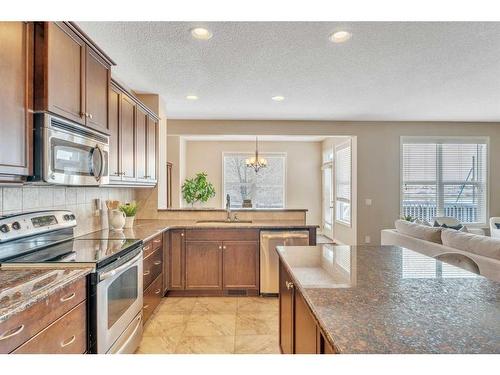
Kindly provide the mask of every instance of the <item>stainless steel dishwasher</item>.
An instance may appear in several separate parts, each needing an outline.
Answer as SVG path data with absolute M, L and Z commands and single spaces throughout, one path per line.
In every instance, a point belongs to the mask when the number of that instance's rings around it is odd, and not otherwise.
M 260 231 L 260 293 L 264 295 L 269 294 L 278 294 L 279 292 L 278 256 L 275 250 L 277 246 L 309 246 L 309 231 L 299 231 Z

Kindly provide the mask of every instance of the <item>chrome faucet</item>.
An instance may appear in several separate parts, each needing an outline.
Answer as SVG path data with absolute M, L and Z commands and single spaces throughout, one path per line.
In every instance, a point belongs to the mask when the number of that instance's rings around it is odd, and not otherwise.
M 228 193 L 226 196 L 226 207 L 227 217 L 227 221 L 231 221 L 231 215 L 230 200 L 230 196 Z

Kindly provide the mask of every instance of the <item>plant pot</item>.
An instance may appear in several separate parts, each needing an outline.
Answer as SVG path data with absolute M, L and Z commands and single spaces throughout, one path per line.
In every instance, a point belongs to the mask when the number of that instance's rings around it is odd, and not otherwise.
M 133 228 L 135 217 L 136 216 L 132 216 L 130 217 L 126 217 L 125 219 L 125 223 L 124 228 L 129 229 Z

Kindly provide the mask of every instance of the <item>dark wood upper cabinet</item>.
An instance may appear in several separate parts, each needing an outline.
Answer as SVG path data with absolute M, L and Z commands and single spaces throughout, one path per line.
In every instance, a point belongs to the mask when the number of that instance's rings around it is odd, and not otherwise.
M 120 140 L 120 107 L 121 95 L 119 90 L 112 85 L 109 91 L 109 132 L 110 136 L 109 141 L 109 145 L 110 149 L 109 154 L 109 166 L 110 180 L 121 180 L 120 151 L 121 153 Z
M 156 181 L 157 179 L 156 173 L 157 163 L 157 149 L 158 121 L 148 115 L 147 122 L 147 179 L 151 181 Z
M 146 180 L 147 178 L 146 166 L 147 160 L 147 155 L 146 151 L 147 143 L 147 115 L 143 109 L 139 106 L 137 106 L 136 115 L 136 146 L 135 150 L 136 154 L 136 172 L 137 180 Z
M 217 241 L 186 241 L 185 250 L 185 290 L 222 290 L 222 243 Z
M 121 162 L 121 168 L 122 180 L 127 180 L 136 181 L 135 154 L 135 142 L 136 110 L 136 105 L 127 95 L 121 95 L 121 101 L 120 105 L 121 109 L 120 120 L 121 120 L 120 127 L 120 138 L 121 150 L 120 154 Z
M 104 132 L 108 132 L 108 93 L 110 82 L 110 68 L 114 63 L 74 24 L 70 22 L 36 22 L 35 27 L 35 75 L 34 106 L 36 111 L 48 111 L 76 122 Z
M 0 81 L 2 85 L 0 96 L 0 175 L 25 176 L 32 174 L 32 148 L 33 144 L 32 135 L 33 124 L 31 111 L 32 107 L 33 50 L 33 24 L 28 22 L 0 22 Z
M 250 241 L 225 241 L 223 244 L 223 277 L 224 289 L 259 289 L 259 246 L 258 242 Z
M 85 79 L 86 83 L 85 95 L 86 101 L 87 125 L 106 132 L 109 127 L 108 122 L 108 112 L 109 108 L 108 99 L 110 84 L 110 67 L 92 48 L 86 48 L 86 59 L 85 63 L 86 69 Z

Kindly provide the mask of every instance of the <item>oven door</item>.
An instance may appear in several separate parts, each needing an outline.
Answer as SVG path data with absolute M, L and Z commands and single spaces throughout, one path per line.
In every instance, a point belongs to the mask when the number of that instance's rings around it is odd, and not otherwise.
M 127 339 L 121 336 L 130 329 L 131 324 L 141 316 L 143 305 L 143 258 L 142 251 L 130 259 L 126 257 L 113 263 L 110 268 L 108 267 L 98 274 L 97 295 L 96 308 L 97 306 L 97 353 L 106 353 L 120 337 L 121 340 Z
M 91 185 L 96 186 L 109 183 L 108 161 L 109 159 L 109 137 L 99 133 L 53 117 L 49 117 L 49 126 L 45 127 L 43 136 L 44 140 L 44 156 L 43 177 L 44 181 L 55 184 L 74 185 Z

